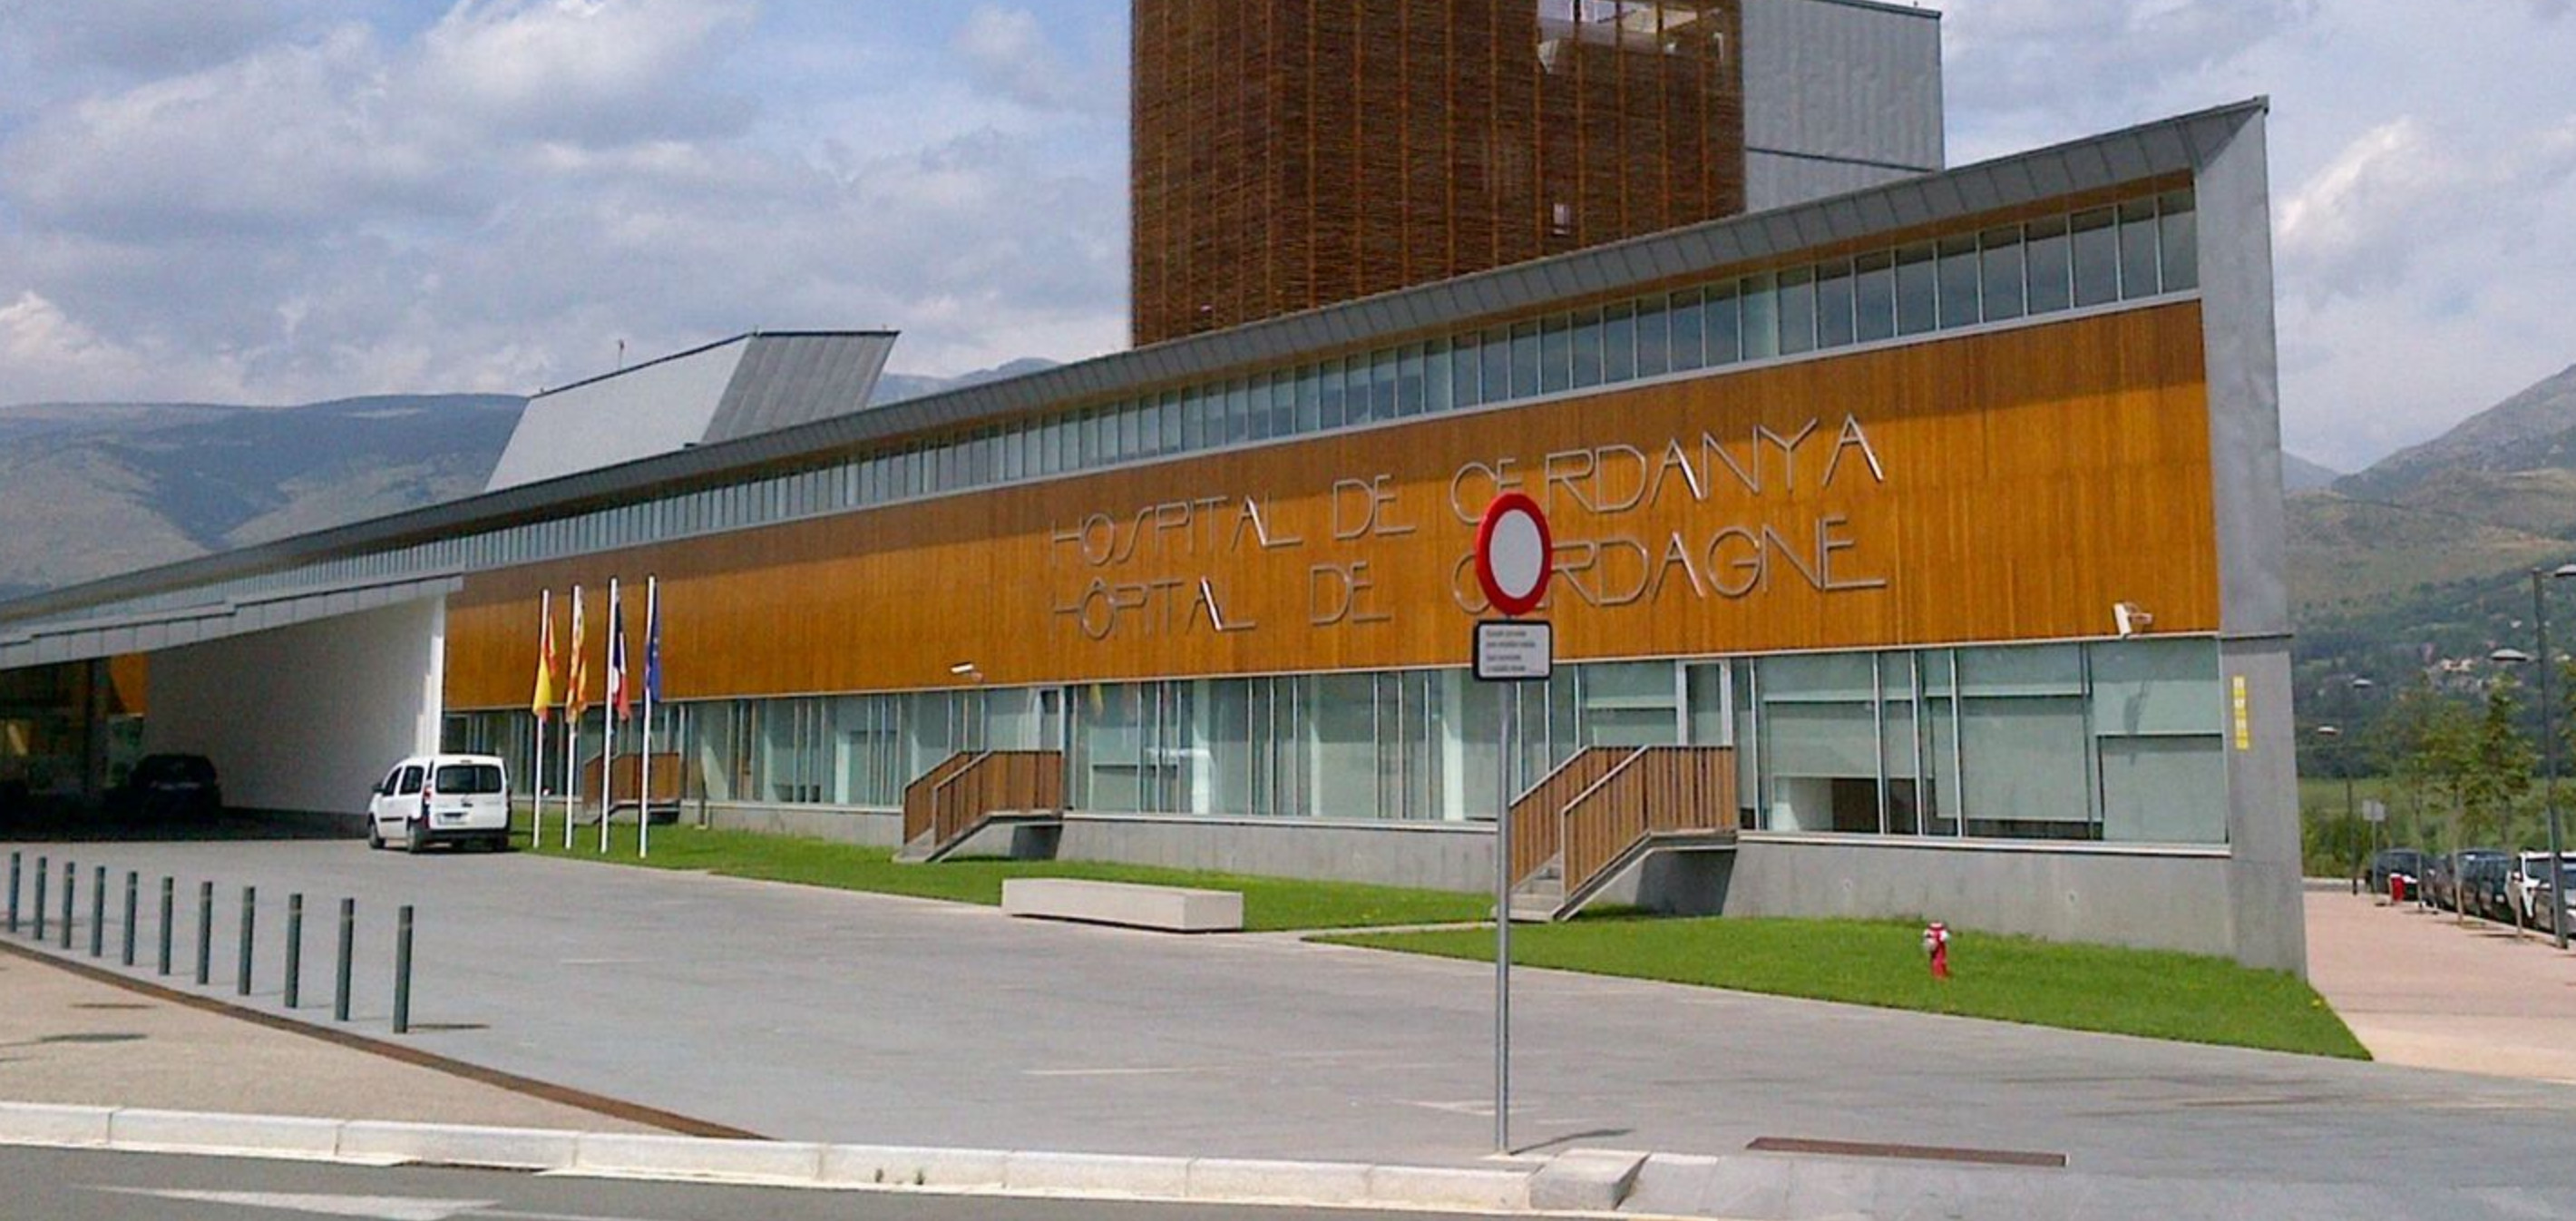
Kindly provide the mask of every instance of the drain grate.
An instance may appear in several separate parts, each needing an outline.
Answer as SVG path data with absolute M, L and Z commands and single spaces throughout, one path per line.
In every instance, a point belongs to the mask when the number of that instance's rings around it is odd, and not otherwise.
M 1749 1143 L 1748 1150 L 1758 1152 L 1792 1153 L 2044 1168 L 2064 1168 L 2069 1163 L 2066 1155 L 2057 1153 L 1959 1148 L 1764 1136 Z

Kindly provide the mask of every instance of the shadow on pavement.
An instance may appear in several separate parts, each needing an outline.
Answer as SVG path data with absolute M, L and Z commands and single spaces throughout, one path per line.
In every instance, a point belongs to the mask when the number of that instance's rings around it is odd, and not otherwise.
M 228 809 L 210 819 L 122 815 L 59 806 L 0 810 L 0 842 L 232 842 L 352 839 L 362 834 L 355 820 Z

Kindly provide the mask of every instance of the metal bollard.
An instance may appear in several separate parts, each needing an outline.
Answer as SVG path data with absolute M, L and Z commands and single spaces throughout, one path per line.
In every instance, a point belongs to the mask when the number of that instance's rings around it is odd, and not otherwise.
M 175 908 L 175 883 L 173 877 L 166 876 L 161 880 L 159 916 L 157 972 L 162 977 L 170 976 L 172 969 L 173 928 Z
M 66 952 L 72 950 L 74 929 L 75 897 L 77 873 L 77 863 L 66 861 L 60 915 L 59 947 Z
M 414 909 L 409 904 L 399 907 L 395 967 L 393 1031 L 396 1035 L 408 1033 L 413 953 Z
M 33 896 L 34 902 L 33 938 L 40 944 L 46 935 L 48 881 L 50 874 L 49 858 L 39 856 L 37 864 Z
M 341 901 L 334 1006 L 334 1021 L 347 1022 L 350 1016 L 352 951 L 355 921 L 355 898 L 345 898 Z
M 22 864 L 22 852 L 14 851 L 10 854 L 9 888 L 7 901 L 6 922 L 7 933 L 14 936 L 18 933 L 20 925 L 20 899 Z
M 300 967 L 303 909 L 303 895 L 298 893 L 290 895 L 288 908 L 283 993 L 283 1004 L 290 1011 L 298 1006 L 300 998 Z
M 212 926 L 214 884 L 209 880 L 200 883 L 196 971 L 195 981 L 200 987 L 210 983 L 211 971 Z
M 256 886 L 244 886 L 242 894 L 242 905 L 238 941 L 238 960 L 236 982 L 237 995 L 245 997 L 252 995 Z
M 124 916 L 121 965 L 130 968 L 135 965 L 137 954 L 137 922 L 139 903 L 139 875 L 137 871 L 129 870 L 126 880 L 124 899 Z
M 105 925 L 107 868 L 102 865 L 94 868 L 91 909 L 91 927 L 89 943 L 89 955 L 94 958 L 104 957 L 104 931 Z

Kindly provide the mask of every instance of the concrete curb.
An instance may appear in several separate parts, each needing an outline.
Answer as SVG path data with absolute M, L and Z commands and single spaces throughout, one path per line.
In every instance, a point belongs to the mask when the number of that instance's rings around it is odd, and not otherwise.
M 591 1133 L 397 1122 L 178 1112 L 136 1108 L 0 1103 L 0 1144 L 345 1161 L 377 1165 L 415 1163 L 499 1168 L 581 1176 L 670 1178 L 821 1189 L 884 1190 L 1494 1212 L 1533 1211 L 1533 1182 L 1546 1168 L 1466 1168 L 799 1143 L 663 1135 Z

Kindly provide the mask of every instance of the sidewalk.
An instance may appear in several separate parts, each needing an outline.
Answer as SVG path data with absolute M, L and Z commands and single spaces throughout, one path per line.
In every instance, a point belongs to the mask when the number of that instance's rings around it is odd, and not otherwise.
M 0 952 L 0 1047 L 0 1100 L 332 1118 L 361 1118 L 592 1131 L 651 1132 L 657 1129 L 173 1002 L 91 980 L 61 966 Z
M 2385 1063 L 2576 1084 L 2576 952 L 2558 952 L 2542 932 L 2517 937 L 2511 928 L 2477 920 L 2462 926 L 2454 914 L 2386 904 L 2385 899 L 2313 890 L 2306 895 L 2311 980 L 2376 1058 Z

